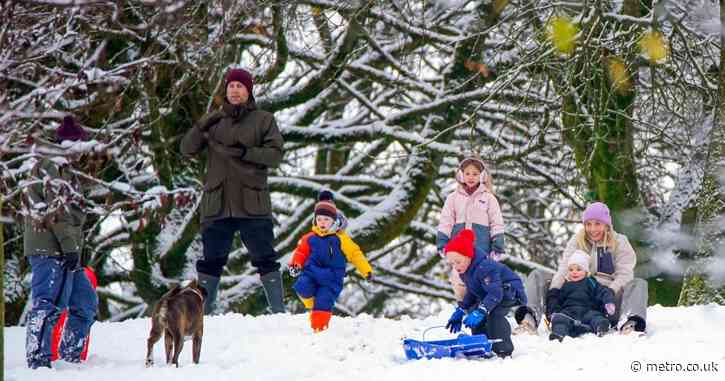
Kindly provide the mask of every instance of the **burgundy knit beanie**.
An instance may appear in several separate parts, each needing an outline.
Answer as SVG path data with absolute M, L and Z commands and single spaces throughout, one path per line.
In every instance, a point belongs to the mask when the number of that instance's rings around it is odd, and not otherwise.
M 88 136 L 86 132 L 78 125 L 72 116 L 65 116 L 61 125 L 56 131 L 56 140 L 59 144 L 66 140 L 73 141 L 84 141 L 88 140 Z
M 225 76 L 225 90 L 231 81 L 236 81 L 242 83 L 246 88 L 249 94 L 249 99 L 253 99 L 253 78 L 250 73 L 243 69 L 238 68 L 236 69 L 229 69 Z

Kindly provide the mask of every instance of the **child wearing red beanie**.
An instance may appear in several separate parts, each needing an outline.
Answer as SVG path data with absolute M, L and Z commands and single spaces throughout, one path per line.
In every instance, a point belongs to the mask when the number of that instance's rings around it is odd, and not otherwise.
M 494 343 L 492 349 L 500 357 L 510 356 L 514 349 L 511 339 L 511 329 L 506 316 L 512 306 L 526 304 L 527 300 L 521 279 L 510 269 L 505 265 L 475 253 L 474 249 L 475 233 L 469 229 L 465 229 L 448 242 L 444 248 L 446 259 L 451 266 L 460 276 L 466 287 L 465 295 L 449 319 L 446 327 L 453 333 L 460 331 L 463 325 L 471 329 L 472 334 L 478 334 L 485 333 L 489 339 L 500 339 L 501 341 Z

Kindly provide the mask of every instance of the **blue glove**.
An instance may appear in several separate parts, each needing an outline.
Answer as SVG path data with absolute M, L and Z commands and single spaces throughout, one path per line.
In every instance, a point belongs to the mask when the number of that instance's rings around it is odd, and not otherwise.
M 464 314 L 465 316 L 465 311 L 461 307 L 457 307 L 449 319 L 447 323 L 446 328 L 452 333 L 458 333 L 461 329 L 462 321 Z
M 463 322 L 465 326 L 472 329 L 480 324 L 485 320 L 487 312 L 484 308 L 479 308 L 467 315 Z

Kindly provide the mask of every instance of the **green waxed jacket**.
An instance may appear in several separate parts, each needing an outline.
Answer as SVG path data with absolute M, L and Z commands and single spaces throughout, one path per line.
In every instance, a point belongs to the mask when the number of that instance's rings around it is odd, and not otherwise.
M 283 153 L 283 139 L 272 114 L 258 109 L 253 103 L 237 106 L 225 103 L 222 109 L 207 114 L 183 137 L 180 148 L 183 155 L 192 156 L 207 148 L 208 156 L 204 186 L 204 194 L 200 208 L 201 224 L 226 217 L 248 218 L 271 218 L 271 202 L 267 179 L 268 169 L 279 166 Z
M 58 256 L 73 252 L 81 254 L 83 243 L 83 227 L 86 217 L 82 209 L 75 202 L 68 202 L 58 206 L 52 204 L 56 197 L 52 189 L 46 189 L 45 184 L 50 184 L 50 180 L 62 181 L 78 190 L 80 182 L 74 175 L 49 159 L 42 159 L 33 170 L 35 180 L 43 181 L 28 187 L 27 194 L 34 217 L 28 216 L 24 217 L 24 255 L 53 255 Z M 57 210 L 51 217 L 47 215 L 48 206 Z

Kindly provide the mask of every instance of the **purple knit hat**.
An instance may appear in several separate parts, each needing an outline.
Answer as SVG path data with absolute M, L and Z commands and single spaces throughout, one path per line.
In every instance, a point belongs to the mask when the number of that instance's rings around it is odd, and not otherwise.
M 594 202 L 587 207 L 583 214 L 582 218 L 582 222 L 585 223 L 589 220 L 595 220 L 607 225 L 612 226 L 612 222 L 610 212 L 608 208 L 604 203 L 600 202 Z
M 56 140 L 59 144 L 66 140 L 73 141 L 84 141 L 88 140 L 88 136 L 86 132 L 76 122 L 72 116 L 65 116 L 61 125 L 56 131 Z
M 247 71 L 240 68 L 234 69 L 229 69 L 225 76 L 225 90 L 231 81 L 235 81 L 239 82 L 243 84 L 247 90 L 249 94 L 249 99 L 253 101 L 254 100 L 253 93 L 253 78 L 251 74 Z

